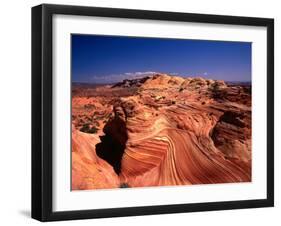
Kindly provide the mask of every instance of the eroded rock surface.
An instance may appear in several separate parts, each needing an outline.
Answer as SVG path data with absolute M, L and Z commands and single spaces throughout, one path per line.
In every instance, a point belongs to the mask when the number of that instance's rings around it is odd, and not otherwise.
M 73 110 L 72 155 L 73 189 L 82 189 L 155 186 L 245 182 L 251 181 L 251 93 L 249 87 L 237 85 L 228 85 L 223 81 L 219 81 L 200 78 L 185 78 L 163 74 L 157 74 L 142 80 L 127 82 L 111 87 L 103 88 L 103 91 L 96 91 L 96 95 L 90 95 L 86 97 L 73 96 Z M 102 94 L 108 93 L 108 89 L 121 92 L 119 97 Z M 90 132 L 81 131 L 84 122 L 88 124 Z M 122 89 L 131 89 L 136 88 L 130 95 L 121 95 L 126 92 Z M 96 128 L 95 132 L 91 131 L 92 127 Z

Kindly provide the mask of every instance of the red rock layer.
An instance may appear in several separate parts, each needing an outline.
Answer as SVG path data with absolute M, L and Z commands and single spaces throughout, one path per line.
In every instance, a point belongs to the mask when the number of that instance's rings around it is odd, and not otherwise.
M 95 134 L 87 134 L 77 131 L 81 117 L 75 117 L 73 135 L 73 169 L 72 185 L 73 189 L 82 189 L 155 186 L 201 184 L 245 182 L 251 181 L 251 95 L 248 88 L 237 86 L 228 86 L 222 81 L 207 80 L 200 78 L 184 78 L 160 74 L 144 80 L 144 84 L 139 87 L 134 95 L 117 99 L 112 99 L 103 105 L 95 104 L 108 115 L 111 110 L 111 115 L 104 124 L 99 123 L 99 131 Z M 79 100 L 74 98 L 73 102 L 78 104 Z M 92 123 L 99 120 L 95 119 L 90 122 Z M 95 97 L 88 100 L 100 98 Z
M 95 145 L 101 141 L 96 137 L 73 129 L 72 136 L 72 189 L 75 190 L 93 189 L 104 188 L 114 188 L 119 187 L 119 179 L 111 166 L 104 160 L 96 156 Z

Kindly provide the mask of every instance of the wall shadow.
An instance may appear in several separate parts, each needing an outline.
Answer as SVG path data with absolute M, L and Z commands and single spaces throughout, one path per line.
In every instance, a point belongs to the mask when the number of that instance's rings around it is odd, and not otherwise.
M 19 210 L 19 214 L 25 217 L 30 218 L 31 216 L 31 211 L 29 210 Z
M 126 147 L 126 143 L 128 139 L 128 136 L 125 122 L 122 120 L 118 118 L 114 118 L 114 119 L 110 121 L 105 125 L 103 130 L 105 134 L 104 136 L 100 136 L 101 143 L 96 144 L 96 154 L 101 158 L 108 162 L 113 168 L 117 175 L 119 175 L 121 171 L 121 163 L 124 152 Z

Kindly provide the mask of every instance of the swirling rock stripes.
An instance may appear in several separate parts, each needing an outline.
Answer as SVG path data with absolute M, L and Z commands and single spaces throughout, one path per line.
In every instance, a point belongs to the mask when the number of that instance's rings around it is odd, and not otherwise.
M 165 186 L 203 184 L 250 182 L 252 180 L 251 175 L 252 154 L 251 147 L 251 95 L 250 88 L 246 86 L 228 85 L 225 82 L 200 78 L 184 78 L 159 74 L 152 77 L 148 77 L 141 82 L 126 82 L 126 88 L 114 87 L 115 93 L 123 89 L 128 89 L 129 84 L 137 84 L 137 91 L 132 95 L 121 96 L 120 98 L 104 97 L 95 92 L 95 97 L 86 98 L 80 96 L 73 100 L 78 117 L 74 117 L 74 123 L 81 127 L 81 118 L 91 123 L 87 114 L 80 116 L 83 111 L 81 104 L 86 104 L 87 112 L 91 112 L 95 124 L 104 127 L 96 133 L 88 134 L 81 132 L 74 128 L 72 134 L 72 189 L 89 189 L 127 187 Z M 100 121 L 101 115 L 97 112 L 104 112 L 107 120 Z M 99 88 L 109 94 L 108 88 Z

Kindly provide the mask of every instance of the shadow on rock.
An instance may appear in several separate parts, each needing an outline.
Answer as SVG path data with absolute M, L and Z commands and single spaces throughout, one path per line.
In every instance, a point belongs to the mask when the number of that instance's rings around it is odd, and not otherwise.
M 114 119 L 108 122 L 105 126 L 103 130 L 105 134 L 104 136 L 100 136 L 101 143 L 96 144 L 96 152 L 98 156 L 108 162 L 113 168 L 117 175 L 121 172 L 121 163 L 125 148 L 126 148 L 126 143 L 128 139 L 127 131 L 125 122 L 121 119 L 117 117 L 114 118 Z

